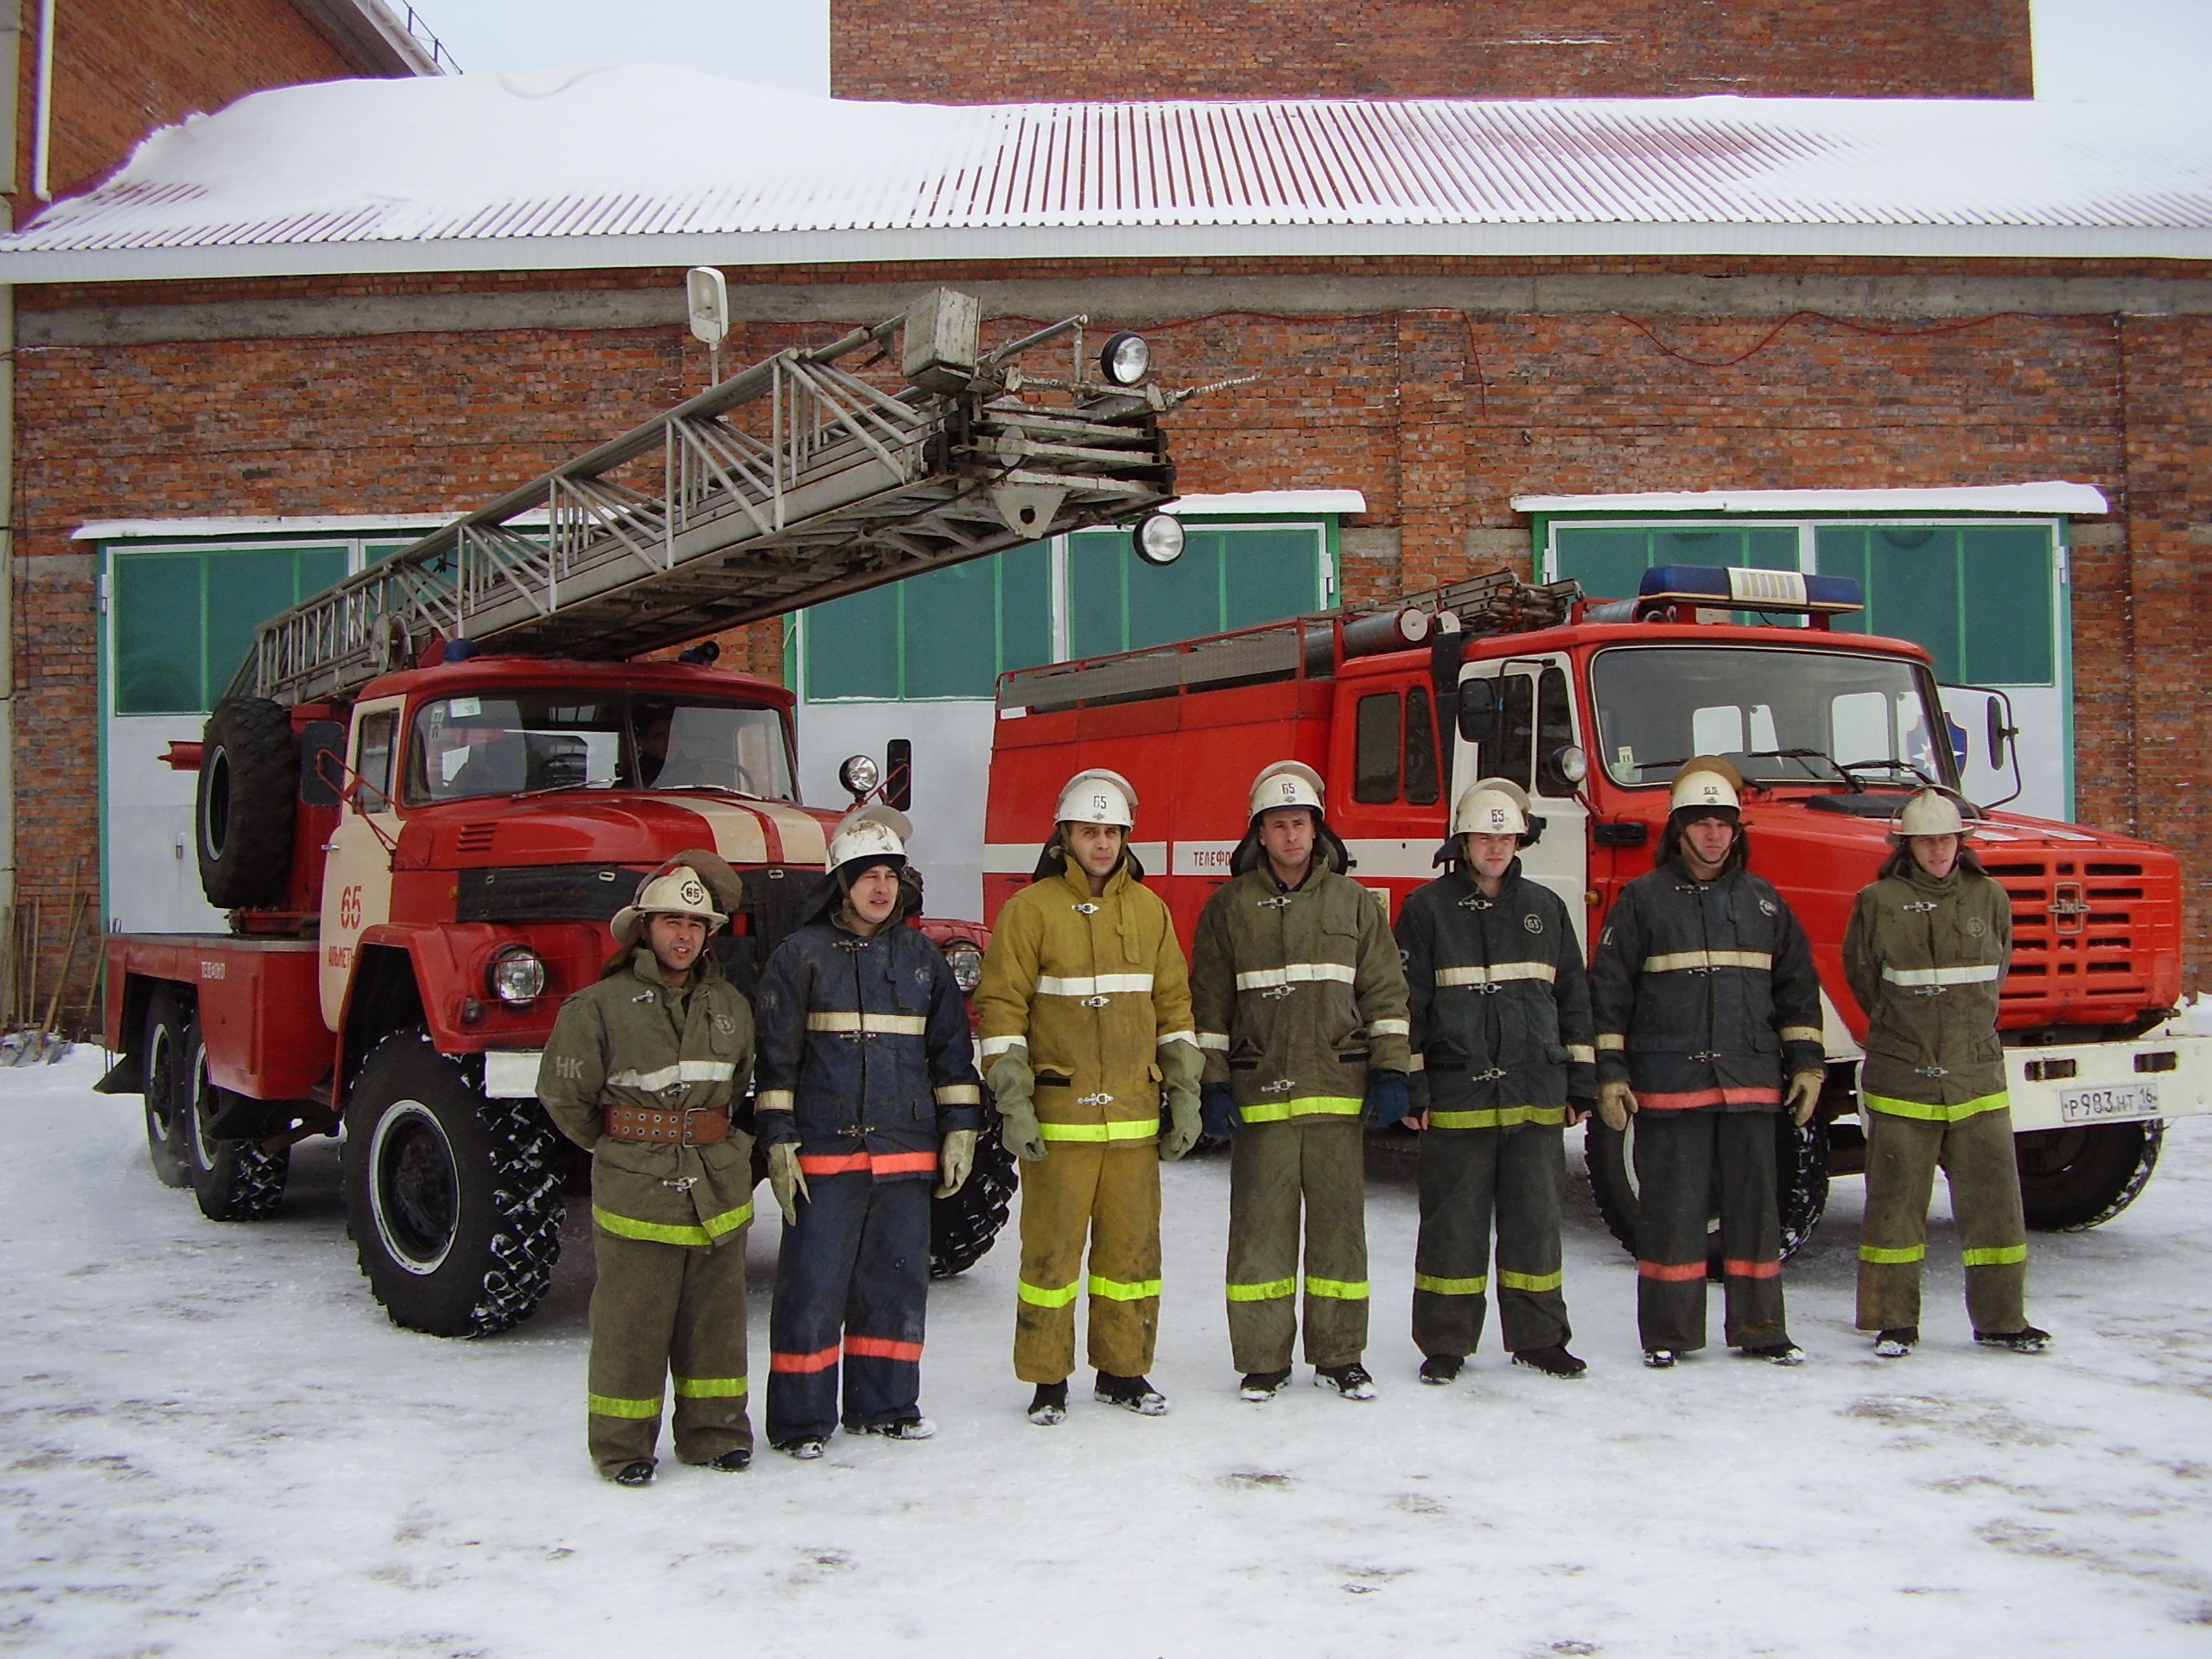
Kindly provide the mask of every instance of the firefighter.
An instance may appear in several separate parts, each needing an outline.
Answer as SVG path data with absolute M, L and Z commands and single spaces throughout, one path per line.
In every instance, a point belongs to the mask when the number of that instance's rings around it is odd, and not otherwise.
M 1796 1365 L 1805 1357 L 1785 1331 L 1777 1189 L 1776 1114 L 1787 1109 L 1802 1127 L 1816 1109 L 1824 1072 L 1820 986 L 1803 931 L 1775 887 L 1749 871 L 1748 836 L 1738 806 L 1742 779 L 1726 760 L 1700 756 L 1679 768 L 1653 870 L 1624 887 L 1606 919 L 1591 971 L 1602 1120 L 1618 1134 L 1637 1116 L 1638 1319 L 1645 1364 L 1662 1370 L 1706 1344 L 1707 1216 L 1717 1164 L 1727 1345 L 1778 1364 Z
M 1547 887 L 1523 876 L 1517 851 L 1535 840 L 1527 794 L 1506 779 L 1482 779 L 1457 801 L 1443 860 L 1458 867 L 1407 897 L 1395 931 L 1408 978 L 1412 1045 L 1411 1101 L 1422 1130 L 1416 1169 L 1421 1217 L 1413 1300 L 1413 1328 L 1425 1383 L 1449 1384 L 1478 1344 L 1486 1312 L 1493 1213 L 1502 1337 L 1515 1363 L 1567 1379 L 1587 1369 L 1565 1345 L 1571 1335 L 1561 1289 L 1560 1187 L 1563 1173 L 1563 1126 L 1579 1123 L 1595 1103 L 1596 1078 L 1587 982 L 1576 933 L 1564 902 Z
M 610 925 L 619 947 L 601 978 L 564 1002 L 542 1057 L 537 1090 L 556 1127 L 591 1154 L 596 1280 L 590 1305 L 588 1449 L 601 1474 L 625 1487 L 652 1483 L 665 1388 L 673 1373 L 675 1450 L 681 1461 L 731 1472 L 748 1467 L 753 1442 L 747 1412 L 745 1243 L 752 1212 L 751 1138 L 732 1124 L 730 1107 L 747 1088 L 753 1064 L 753 1020 L 744 997 L 726 978 L 705 944 L 726 919 L 694 866 L 679 863 L 648 877 Z
M 981 1048 L 1007 1148 L 1024 1163 L 1014 1370 L 1034 1390 L 1027 1414 L 1039 1426 L 1063 1421 L 1075 1358 L 1075 1302 L 1084 1287 L 1084 1243 L 1088 1237 L 1088 1348 L 1097 1402 L 1150 1417 L 1165 1414 L 1168 1402 L 1147 1378 L 1155 1351 L 1160 1281 L 1159 1162 L 1182 1157 L 1198 1139 L 1200 1056 L 1193 1041 L 1186 968 L 1166 902 L 1147 887 L 1126 841 L 1138 805 L 1135 791 L 1119 773 L 1081 772 L 1064 787 L 1034 879 L 1000 911 L 976 996 Z M 1160 1128 L 1163 1087 L 1171 1121 Z
M 1226 1294 L 1232 1351 L 1245 1401 L 1265 1402 L 1288 1382 L 1298 1318 L 1300 1211 L 1304 1211 L 1304 1346 L 1316 1383 L 1353 1401 L 1373 1398 L 1373 1381 L 1363 1365 L 1370 1297 L 1363 1218 L 1363 1119 L 1389 1124 L 1411 1116 L 1406 1078 L 1411 1060 L 1405 979 L 1382 905 L 1343 874 L 1347 856 L 1325 820 L 1322 779 L 1309 766 L 1282 760 L 1262 769 L 1249 790 L 1248 830 L 1231 858 L 1232 879 L 1211 895 L 1201 913 L 1193 945 L 1192 1005 L 1205 1062 L 1206 1112 L 1212 1132 L 1233 1134 Z
M 1916 1344 L 1928 1207 L 1936 1166 L 1945 1169 L 1964 1258 L 1967 1300 L 1975 1341 L 2028 1354 L 2043 1351 L 2050 1336 L 2028 1324 L 2024 1312 L 2026 1239 L 2003 1058 L 1995 1026 L 2012 938 L 2008 897 L 1964 842 L 1968 830 L 1953 798 L 1931 788 L 1913 795 L 1891 825 L 1891 853 L 1875 881 L 1858 893 L 1843 944 L 1847 979 L 1870 1020 L 1860 1081 L 1866 1138 L 1866 1201 L 1859 1269 L 1857 1325 L 1877 1332 L 1876 1354 L 1903 1357 Z
M 940 950 L 903 921 L 919 906 L 905 853 L 912 826 L 896 809 L 872 804 L 849 814 L 829 842 L 824 874 L 804 920 L 769 957 L 756 995 L 760 1052 L 755 1123 L 767 1151 L 769 1180 L 785 1220 L 772 1311 L 766 1431 L 772 1446 L 804 1461 L 819 1458 L 833 1429 L 920 1441 L 935 1432 L 918 1407 L 930 1259 L 931 1195 L 952 1196 L 969 1178 L 982 1112 L 964 998 Z

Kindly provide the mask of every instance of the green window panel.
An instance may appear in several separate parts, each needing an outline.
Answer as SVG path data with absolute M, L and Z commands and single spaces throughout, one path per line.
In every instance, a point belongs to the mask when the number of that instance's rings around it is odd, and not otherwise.
M 111 559 L 112 709 L 118 715 L 205 713 L 223 694 L 250 648 L 260 623 L 340 580 L 346 573 L 350 550 L 343 543 L 138 553 L 118 550 Z
M 1575 578 L 1592 598 L 1634 598 L 1647 569 L 1675 564 L 1793 570 L 1798 569 L 1798 538 L 1796 526 L 1763 524 L 1639 526 L 1562 525 L 1556 531 L 1554 579 Z
M 1032 665 L 1052 659 L 1051 569 L 1048 544 L 1034 543 L 808 607 L 804 629 L 806 694 L 813 701 L 988 698 L 1001 670 Z
M 1150 567 L 1135 556 L 1127 531 L 1080 531 L 1068 538 L 1068 645 L 1071 658 L 1096 657 L 1313 613 L 1320 605 L 1323 534 L 1319 528 L 1219 527 L 1187 529 L 1185 552 L 1172 566 Z
M 2049 685 L 2056 683 L 2054 547 L 2048 525 L 1958 525 L 1939 524 L 1828 524 L 1816 529 L 1817 560 L 1821 573 L 1853 577 L 1863 585 L 1868 606 L 1863 613 L 1835 619 L 1837 629 L 1904 638 L 1927 647 L 1934 657 L 1938 679 L 1946 683 Z

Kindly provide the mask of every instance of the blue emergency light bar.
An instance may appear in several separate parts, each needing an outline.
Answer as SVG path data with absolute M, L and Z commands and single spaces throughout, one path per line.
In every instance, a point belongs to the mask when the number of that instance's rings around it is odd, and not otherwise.
M 1824 615 L 1860 612 L 1865 608 L 1862 587 L 1856 579 L 1776 569 L 1671 565 L 1647 569 L 1639 589 L 1638 608 L 1662 602 L 1707 607 Z

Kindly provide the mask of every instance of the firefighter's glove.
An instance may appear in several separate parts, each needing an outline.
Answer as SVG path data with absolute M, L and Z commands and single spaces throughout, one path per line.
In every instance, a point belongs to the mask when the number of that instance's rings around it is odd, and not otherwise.
M 937 1198 L 948 1198 L 957 1194 L 965 1184 L 972 1170 L 977 1132 L 971 1129 L 950 1130 L 943 1136 L 939 1157 L 940 1181 L 934 1192 Z
M 1230 1085 L 1225 1083 L 1205 1083 L 1201 1089 L 1201 1126 L 1205 1135 L 1222 1139 L 1231 1137 L 1239 1127 L 1240 1120 Z
M 1386 1127 L 1398 1123 L 1414 1114 L 1404 1072 L 1370 1069 L 1362 1119 L 1370 1125 Z
M 1818 1070 L 1808 1070 L 1795 1073 L 1790 1077 L 1784 1104 L 1791 1112 L 1795 1124 L 1802 1128 L 1810 1121 L 1817 1107 L 1824 1083 L 1824 1073 Z
M 810 1198 L 805 1177 L 800 1166 L 798 1144 L 795 1141 L 782 1141 L 770 1147 L 767 1155 L 769 1181 L 786 1225 L 795 1225 L 798 1218 L 797 1204 Z
M 1158 1143 L 1161 1159 L 1173 1161 L 1182 1157 L 1194 1146 L 1203 1132 L 1200 1082 L 1204 1068 L 1204 1057 L 1193 1043 L 1179 1039 L 1167 1042 L 1158 1052 L 1169 1122 Z
M 998 1058 L 988 1070 L 988 1081 L 1001 1119 L 1001 1141 L 1007 1150 L 1022 1161 L 1041 1161 L 1048 1154 L 1033 1108 L 1034 1076 L 1026 1046 L 1018 1045 Z
M 1600 1083 L 1598 1106 L 1599 1116 L 1608 1128 L 1616 1133 L 1625 1132 L 1630 1116 L 1638 1109 L 1636 1098 L 1628 1083 L 1624 1080 Z

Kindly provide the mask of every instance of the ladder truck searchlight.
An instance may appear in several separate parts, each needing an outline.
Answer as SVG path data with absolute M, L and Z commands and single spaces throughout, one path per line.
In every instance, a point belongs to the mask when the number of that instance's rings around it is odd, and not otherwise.
M 2095 1226 L 2131 1204 L 2153 1171 L 2165 1119 L 2212 1109 L 2212 1039 L 2180 1032 L 2182 888 L 2177 858 L 2143 841 L 1967 804 L 1956 745 L 1986 742 L 1990 766 L 2019 780 L 2007 699 L 1987 691 L 1986 732 L 1968 735 L 1945 715 L 1929 652 L 1911 643 L 1835 628 L 1863 611 L 1859 584 L 1845 578 L 1742 569 L 1663 567 L 1647 572 L 1633 600 L 1586 601 L 1573 581 L 1531 586 L 1501 570 L 1395 601 L 1001 677 L 987 821 L 986 920 L 1027 879 L 1057 785 L 1080 765 L 1121 772 L 1156 810 L 1135 852 L 1168 900 L 1187 949 L 1205 899 L 1229 877 L 1254 770 L 1275 758 L 1305 761 L 1326 779 L 1330 821 L 1359 880 L 1390 912 L 1443 861 L 1451 802 L 1478 778 L 1506 777 L 1528 791 L 1541 817 L 1522 868 L 1565 899 L 1589 947 L 1624 884 L 1651 868 L 1677 766 L 1692 756 L 1722 753 L 1740 772 L 1757 870 L 1785 894 L 1810 938 L 1823 985 L 1827 1084 L 1815 1119 L 1802 1131 L 1777 1115 L 1786 1249 L 1802 1243 L 1821 1217 L 1830 1176 L 1864 1171 L 1856 1079 L 1866 1021 L 1845 985 L 1840 952 L 1853 899 L 1886 855 L 1888 827 L 1911 791 L 1934 785 L 1960 801 L 1986 870 L 2009 893 L 2015 931 L 2000 1018 L 2027 1219 L 2044 1230 Z M 1585 1144 L 1596 1201 L 1616 1236 L 1632 1242 L 1637 1200 L 1632 1135 L 1609 1132 L 1593 1115 Z
M 442 1335 L 486 1335 L 527 1318 L 549 1286 L 573 1160 L 534 1097 L 539 1055 L 564 996 L 596 979 L 614 946 L 608 924 L 650 872 L 685 852 L 712 852 L 735 873 L 715 899 L 732 925 L 715 947 L 742 989 L 799 919 L 840 813 L 800 804 L 791 693 L 763 677 L 716 670 L 704 645 L 674 661 L 639 659 L 734 626 L 1090 524 L 1146 518 L 1174 494 L 1162 415 L 1196 392 L 1162 390 L 1133 335 L 1087 359 L 1078 316 L 986 352 L 976 301 L 938 289 L 900 316 L 812 350 L 784 350 L 265 623 L 199 744 L 173 745 L 169 764 L 198 771 L 197 851 L 205 893 L 230 919 L 224 936 L 111 936 L 107 956 L 107 1092 L 141 1092 L 156 1172 L 219 1220 L 256 1220 L 276 1210 L 294 1143 L 339 1132 L 351 1232 L 372 1291 L 397 1325 Z M 988 1250 L 1008 1210 L 1013 1166 L 987 1135 L 969 1184 L 935 1215 L 932 1270 L 957 1273 Z M 972 992 L 988 933 L 976 923 L 919 921 Z M 840 772 L 849 792 L 906 804 L 911 779 L 857 755 Z M 889 358 L 892 391 L 858 372 Z

